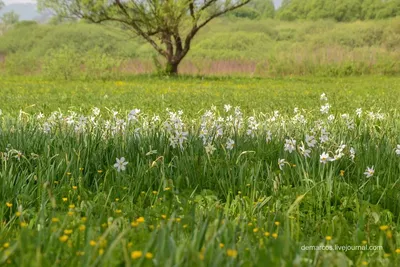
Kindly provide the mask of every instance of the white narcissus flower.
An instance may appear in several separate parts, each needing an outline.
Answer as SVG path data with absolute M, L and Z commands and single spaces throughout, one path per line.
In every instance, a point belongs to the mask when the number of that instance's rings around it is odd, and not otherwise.
M 361 117 L 362 113 L 362 109 L 361 108 L 357 108 L 356 111 L 357 116 L 360 117 Z
M 94 116 L 98 116 L 100 113 L 100 109 L 98 107 L 94 107 L 92 110 L 92 112 Z
M 123 157 L 119 158 L 121 159 L 116 158 L 116 164 L 115 162 L 114 166 L 117 170 L 119 172 L 121 171 L 125 171 L 126 170 L 126 166 L 128 163 L 128 162 L 124 160 L 126 159 Z
M 216 149 L 211 143 L 208 143 L 207 147 L 206 145 L 205 147 L 206 153 L 212 155 L 213 153 Z
M 326 94 L 324 93 L 322 93 L 320 97 L 320 100 L 323 101 L 327 101 L 328 100 Z
M 300 147 L 299 145 L 299 149 L 301 153 L 304 157 L 310 157 L 311 150 L 310 149 L 306 149 L 303 143 Z
M 312 148 L 316 146 L 315 145 L 317 144 L 317 141 L 316 141 L 314 136 L 310 135 L 312 136 L 306 134 L 305 139 L 306 142 L 308 146 Z
M 287 139 L 285 140 L 284 151 L 289 151 L 287 152 L 292 153 L 296 148 L 296 140 L 292 139 Z
M 280 170 L 283 170 L 284 164 L 286 163 L 285 159 L 278 159 L 278 163 Z
M 397 145 L 397 147 L 395 151 L 396 154 L 400 156 L 400 145 Z
M 225 112 L 229 112 L 232 107 L 231 105 L 227 104 L 224 105 Z
M 320 155 L 320 163 L 326 164 L 329 161 L 333 161 L 335 160 L 331 158 L 328 153 L 324 152 Z
M 350 156 L 351 160 L 354 160 L 355 158 L 356 151 L 355 150 L 352 146 L 350 149 Z
M 232 150 L 234 146 L 235 142 L 231 139 L 229 137 L 226 143 L 226 147 L 228 150 Z
M 375 171 L 374 168 L 374 166 L 370 167 L 367 167 L 366 171 L 365 169 L 364 176 L 365 174 L 367 178 L 369 178 L 373 176 Z
M 331 107 L 329 103 L 326 104 L 322 106 L 321 105 L 320 112 L 323 114 L 327 114 L 329 111 L 330 107 Z
M 266 136 L 266 141 L 267 143 L 271 141 L 272 139 L 272 135 L 271 131 L 267 131 Z

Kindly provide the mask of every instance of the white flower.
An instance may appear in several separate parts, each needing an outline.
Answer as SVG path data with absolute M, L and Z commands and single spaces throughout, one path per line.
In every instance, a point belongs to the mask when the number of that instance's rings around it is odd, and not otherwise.
M 229 137 L 226 143 L 226 147 L 228 150 L 232 150 L 234 146 L 235 142 L 231 139 Z
M 267 131 L 266 136 L 266 141 L 267 143 L 271 141 L 272 139 L 272 135 L 271 131 Z
M 49 123 L 47 122 L 46 121 L 43 125 L 43 129 L 44 133 L 49 133 L 51 131 L 51 127 Z
M 310 147 L 314 147 L 317 143 L 317 141 L 316 141 L 314 136 L 306 135 L 305 140 L 308 146 Z
M 345 113 L 346 114 L 341 114 L 341 118 L 345 119 L 349 119 L 349 114 Z
M 14 157 L 18 159 L 18 160 L 19 162 L 22 156 L 23 155 L 21 151 L 16 151 L 16 156 Z
M 306 149 L 303 143 L 300 147 L 299 145 L 299 147 L 301 154 L 305 157 L 310 157 L 311 150 L 310 149 Z
M 322 93 L 320 97 L 320 100 L 323 101 L 327 101 L 328 100 L 326 94 L 324 93 Z
M 362 114 L 362 109 L 361 108 L 357 108 L 356 111 L 357 116 L 360 117 Z
M 140 112 L 140 109 L 133 109 L 133 111 L 132 109 L 128 115 L 128 119 L 129 121 L 134 120 L 134 121 L 137 120 L 137 116 Z
M 335 119 L 335 116 L 331 114 L 331 115 L 328 116 L 328 121 L 331 122 Z
M 37 116 L 38 121 L 39 120 L 43 118 L 44 116 L 44 114 L 40 112 Z
M 296 148 L 296 140 L 292 139 L 286 139 L 285 142 L 286 142 L 284 146 L 284 151 L 289 151 L 287 152 L 292 153 Z
M 278 159 L 278 163 L 280 170 L 283 170 L 284 164 L 286 163 L 285 159 Z
M 322 128 L 321 131 L 320 142 L 323 143 L 327 143 L 325 142 L 329 141 L 329 135 L 330 133 L 324 128 Z
M 207 147 L 206 145 L 205 147 L 206 153 L 212 155 L 213 153 L 216 149 L 211 143 L 208 143 Z
M 94 116 L 98 116 L 100 113 L 100 109 L 98 107 L 94 107 L 92 110 L 92 112 Z
M 232 107 L 231 105 L 227 104 L 225 105 L 224 106 L 225 112 L 229 112 Z
M 353 161 L 355 159 L 355 155 L 356 153 L 354 148 L 352 146 L 350 149 L 350 157 Z
M 125 171 L 126 167 L 125 166 L 129 163 L 127 162 L 126 162 L 124 157 L 119 158 L 121 159 L 116 158 L 116 164 L 115 162 L 114 166 L 117 170 L 118 172 L 123 171 Z
M 369 178 L 373 176 L 375 171 L 374 168 L 374 166 L 370 167 L 367 167 L 366 171 L 365 169 L 364 176 L 365 174 L 367 178 Z
M 323 114 L 327 114 L 329 111 L 330 107 L 331 107 L 329 103 L 326 104 L 322 106 L 321 105 L 320 112 Z
M 335 160 L 331 158 L 328 153 L 324 152 L 320 155 L 320 163 L 326 164 L 329 161 L 333 161 Z
M 400 145 L 397 145 L 397 147 L 395 151 L 396 154 L 400 156 Z

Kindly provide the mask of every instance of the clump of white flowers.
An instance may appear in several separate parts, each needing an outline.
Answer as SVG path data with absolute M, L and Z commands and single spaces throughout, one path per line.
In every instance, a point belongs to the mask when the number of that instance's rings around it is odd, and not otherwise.
M 292 153 L 296 148 L 296 140 L 292 139 L 287 139 L 285 140 L 284 151 L 289 151 L 287 152 Z

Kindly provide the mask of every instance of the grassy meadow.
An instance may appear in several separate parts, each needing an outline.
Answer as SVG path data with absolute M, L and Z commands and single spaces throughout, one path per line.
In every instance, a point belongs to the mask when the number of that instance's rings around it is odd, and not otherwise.
M 52 81 L 37 77 L 10 76 L 0 78 L 0 152 L 0 266 L 347 266 L 400 266 L 400 113 L 400 77 L 364 76 L 339 78 L 315 77 L 255 78 L 193 77 L 165 78 L 149 76 L 128 77 L 122 80 L 92 81 Z

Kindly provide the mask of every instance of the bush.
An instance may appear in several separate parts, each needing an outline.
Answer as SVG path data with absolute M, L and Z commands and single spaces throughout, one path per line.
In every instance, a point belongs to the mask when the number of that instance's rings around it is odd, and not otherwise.
M 111 56 L 111 55 L 103 53 L 101 49 L 97 47 L 88 51 L 87 53 L 82 53 L 75 48 L 70 46 L 63 46 L 62 48 L 50 50 L 46 55 L 42 63 L 43 73 L 47 78 L 68 80 L 83 79 L 87 80 L 116 78 L 119 74 L 118 70 L 121 65 L 122 61 L 120 58 Z
M 59 49 L 53 49 L 48 52 L 44 58 L 42 64 L 43 74 L 47 77 L 53 79 L 60 79 L 69 80 L 78 78 L 80 76 L 81 68 L 83 61 L 80 55 L 75 48 L 68 46 L 64 46 Z
M 9 75 L 22 75 L 31 74 L 37 72 L 39 72 L 39 65 L 37 61 L 36 61 L 34 57 L 27 55 L 23 53 L 13 53 L 8 55 L 7 54 L 4 65 L 6 73 Z
M 108 54 L 102 53 L 102 51 L 98 46 L 88 52 L 84 58 L 84 63 L 83 61 L 84 66 L 86 79 L 106 79 L 115 78 L 119 75 L 118 68 L 122 65 L 122 60 L 118 58 L 112 56 Z

